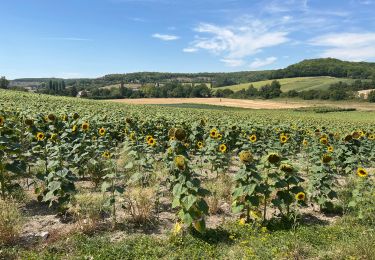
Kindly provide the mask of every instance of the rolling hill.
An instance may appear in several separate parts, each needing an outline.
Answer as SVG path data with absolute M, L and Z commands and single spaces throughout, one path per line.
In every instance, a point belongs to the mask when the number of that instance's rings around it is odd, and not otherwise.
M 318 76 L 316 77 L 298 77 L 290 78 L 276 79 L 281 83 L 281 91 L 286 92 L 291 90 L 302 91 L 314 89 L 327 89 L 331 84 L 336 83 L 341 81 L 344 82 L 348 82 L 353 81 L 353 79 L 345 78 L 338 78 L 326 76 Z M 246 89 L 252 84 L 255 88 L 259 88 L 265 85 L 270 84 L 274 80 L 264 80 L 262 81 L 252 82 L 234 85 L 221 87 L 215 89 L 213 90 L 224 89 L 229 89 L 235 92 L 242 89 Z

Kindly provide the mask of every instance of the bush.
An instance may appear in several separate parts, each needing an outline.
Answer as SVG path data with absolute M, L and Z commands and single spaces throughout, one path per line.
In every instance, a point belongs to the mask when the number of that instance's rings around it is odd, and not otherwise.
M 0 244 L 7 244 L 13 242 L 18 236 L 21 228 L 22 222 L 22 215 L 18 207 L 18 204 L 12 201 L 8 200 L 4 201 L 5 200 L 0 200 Z
M 368 101 L 371 102 L 375 102 L 375 90 L 373 91 L 371 91 L 368 95 Z

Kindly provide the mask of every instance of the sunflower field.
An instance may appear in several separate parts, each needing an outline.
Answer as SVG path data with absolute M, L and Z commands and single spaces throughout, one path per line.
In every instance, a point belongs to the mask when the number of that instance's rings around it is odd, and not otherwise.
M 335 212 L 355 214 L 358 219 L 373 221 L 375 186 L 375 112 L 357 112 L 317 114 L 313 112 L 305 112 L 286 110 L 275 111 L 235 109 L 222 110 L 188 109 L 173 107 L 125 105 L 106 102 L 55 97 L 6 91 L 0 91 L 0 196 L 3 201 L 12 199 L 21 191 L 32 190 L 38 203 L 55 208 L 62 214 L 68 214 L 75 205 L 80 192 L 80 182 L 85 181 L 93 183 L 93 190 L 102 193 L 112 227 L 117 226 L 119 210 L 128 210 L 123 201 L 132 200 L 127 190 L 135 188 L 156 190 L 153 197 L 155 204 L 148 214 L 157 216 L 161 211 L 161 202 L 168 205 L 168 210 L 174 215 L 173 234 L 178 235 L 188 231 L 203 234 L 207 231 L 206 220 L 218 206 L 212 200 L 219 195 L 216 180 L 223 180 L 227 189 L 225 198 L 229 205 L 232 218 L 242 226 L 264 227 L 281 220 L 290 229 L 294 228 L 309 209 L 318 212 Z M 343 200 L 343 187 L 346 192 Z

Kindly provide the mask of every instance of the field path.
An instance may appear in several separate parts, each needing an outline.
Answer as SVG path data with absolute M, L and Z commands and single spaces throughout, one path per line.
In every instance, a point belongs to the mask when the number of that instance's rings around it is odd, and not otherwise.
M 301 101 L 279 100 L 245 100 L 241 99 L 215 98 L 143 98 L 141 99 L 115 99 L 110 101 L 122 103 L 133 104 L 181 104 L 185 103 L 196 104 L 203 104 L 224 106 L 257 109 L 285 109 L 307 107 L 322 106 L 326 106 L 346 108 L 355 108 L 359 110 L 370 110 L 375 111 L 375 104 L 371 104 L 366 102 L 338 102 L 315 100 L 317 101 Z

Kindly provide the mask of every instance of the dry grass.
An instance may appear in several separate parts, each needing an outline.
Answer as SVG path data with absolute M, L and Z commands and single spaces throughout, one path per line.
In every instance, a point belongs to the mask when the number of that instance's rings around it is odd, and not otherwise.
M 125 195 L 125 201 L 126 205 L 125 208 L 128 209 L 131 216 L 133 222 L 140 225 L 149 223 L 153 222 L 155 218 L 154 211 L 156 203 L 157 192 L 155 188 L 151 187 L 133 187 L 129 188 Z
M 9 200 L 3 201 L 5 200 L 0 200 L 0 244 L 7 244 L 11 243 L 18 238 L 23 222 L 23 218 L 21 212 L 17 203 L 13 201 Z

